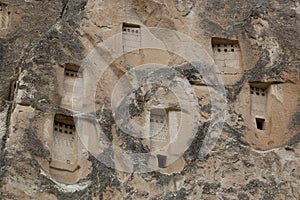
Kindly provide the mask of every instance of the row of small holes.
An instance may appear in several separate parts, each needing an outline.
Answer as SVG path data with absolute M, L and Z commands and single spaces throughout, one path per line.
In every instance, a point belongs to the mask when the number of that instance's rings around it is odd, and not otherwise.
M 263 89 L 251 87 L 250 91 L 252 95 L 253 94 L 256 93 L 254 94 L 259 95 L 262 94 L 260 95 L 265 96 L 265 89 Z
M 234 47 L 238 48 L 238 46 L 236 45 L 230 44 L 232 45 L 222 44 L 217 44 L 212 46 L 215 48 L 218 47 L 225 47 L 229 46 L 227 47 L 232 47 L 231 50 L 231 52 L 234 52 L 235 51 Z M 228 52 L 230 50 L 226 48 L 224 50 L 224 52 Z M 222 51 L 221 48 L 218 48 L 217 51 L 220 52 Z
M 162 121 L 150 119 L 150 122 L 154 122 L 154 121 L 158 123 L 161 122 L 159 123 L 164 123 L 164 121 Z
M 75 130 L 75 126 L 71 125 L 67 125 L 63 123 L 57 122 L 55 122 L 54 130 L 57 131 L 61 132 L 61 133 L 63 132 L 67 134 L 70 133 L 68 134 L 73 134 L 73 130 Z M 68 129 L 70 130 L 68 131 L 69 130 L 64 130 L 64 131 L 60 128 L 58 127 L 64 127 Z
M 220 44 L 215 45 L 218 47 L 219 47 L 223 46 Z M 223 44 L 224 47 L 228 47 L 227 46 L 227 44 Z M 229 46 L 234 47 L 234 45 L 228 45 Z
M 158 123 L 161 122 L 159 123 L 164 123 L 164 119 L 163 121 L 164 117 L 165 116 L 159 115 L 152 115 L 154 116 L 150 117 L 150 122 L 154 122 Z M 156 119 L 155 121 L 153 118 L 160 118 L 160 120 Z
M 132 30 L 128 28 L 129 29 L 124 28 L 123 31 L 126 32 L 126 31 L 129 32 L 135 33 L 133 32 L 138 33 L 140 32 L 137 30 L 133 30 L 132 28 Z
M 224 49 L 224 52 L 228 52 L 228 49 Z M 221 52 L 221 49 L 217 49 L 218 52 Z M 234 52 L 234 49 L 231 49 L 231 52 Z
M 54 128 L 55 131 L 58 131 L 62 133 L 63 132 L 62 129 Z M 68 131 L 66 130 L 65 129 L 64 133 L 68 134 Z M 69 134 L 73 134 L 73 132 L 71 131 L 69 131 Z
M 76 72 L 65 71 L 65 75 L 68 76 L 74 77 L 78 77 L 78 73 Z
M 57 126 L 64 127 L 64 125 L 66 129 L 67 128 L 73 129 L 76 127 L 73 125 L 68 125 L 63 123 L 57 122 L 55 122 L 56 127 Z

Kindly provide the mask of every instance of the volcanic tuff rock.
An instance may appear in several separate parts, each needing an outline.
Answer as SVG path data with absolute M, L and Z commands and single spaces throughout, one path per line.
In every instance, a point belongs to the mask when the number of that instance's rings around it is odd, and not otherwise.
M 0 5 L 0 140 L 0 199 L 185 199 L 295 199 L 300 199 L 300 105 L 299 26 L 300 2 L 295 0 L 223 0 L 71 0 L 52 1 L 48 0 L 1 0 Z M 178 50 L 189 36 L 202 48 L 190 54 L 199 55 L 200 63 L 194 63 L 167 48 Z M 216 144 L 204 158 L 200 151 L 210 128 L 223 127 L 220 136 L 212 139 Z M 180 156 L 173 145 L 165 151 L 160 148 L 173 141 L 173 134 L 178 132 L 182 140 L 175 147 L 188 149 Z M 148 77 L 141 70 L 145 66 L 156 70 L 163 65 L 173 70 L 171 74 L 158 73 Z M 148 156 L 139 158 L 127 156 L 128 162 L 118 158 L 115 146 L 125 152 L 143 153 Z M 194 137 L 190 139 L 187 129 L 181 130 L 181 120 L 185 120 L 189 127 L 196 127 Z M 136 137 L 130 133 L 140 129 L 145 128 L 138 134 L 149 133 L 154 137 L 146 138 Z M 121 47 L 122 55 L 113 57 L 110 47 Z M 161 49 L 149 48 L 136 50 L 146 45 L 161 45 Z M 122 99 L 124 90 L 134 86 L 127 98 Z M 96 125 L 102 128 L 103 135 L 99 139 L 97 132 Z M 225 107 L 226 111 L 224 117 L 215 115 Z M 186 110 L 178 102 L 178 98 L 186 101 Z M 136 81 L 143 76 L 144 85 L 138 85 Z M 216 90 L 222 97 L 215 99 L 212 95 Z M 110 37 L 115 37 L 111 46 L 106 45 Z M 189 52 L 193 46 L 187 46 L 183 52 Z M 187 121 L 188 114 L 193 114 L 193 120 Z M 145 169 L 145 173 L 133 173 Z M 217 65 L 217 71 L 210 70 Z M 101 76 L 97 69 L 103 69 Z M 83 108 L 89 111 L 82 113 Z M 122 168 L 125 172 L 115 169 Z

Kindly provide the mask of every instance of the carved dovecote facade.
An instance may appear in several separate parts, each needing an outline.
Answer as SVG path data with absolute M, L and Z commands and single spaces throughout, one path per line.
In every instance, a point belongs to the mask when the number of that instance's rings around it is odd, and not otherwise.
M 51 159 L 49 165 L 49 172 L 52 178 L 53 178 L 57 181 L 68 184 L 72 184 L 77 182 L 80 179 L 86 176 L 90 168 L 89 163 L 87 160 L 86 150 L 82 144 L 76 129 L 75 123 L 73 117 L 60 114 L 56 114 L 54 118 L 53 127 L 51 154 Z
M 172 143 L 172 138 L 176 137 L 178 133 L 180 115 L 180 111 L 172 111 L 167 109 L 161 108 L 155 108 L 150 110 L 150 148 L 152 153 L 153 151 L 157 159 L 157 166 L 160 168 L 166 168 L 168 165 L 168 156 L 172 156 L 172 150 L 169 145 Z
M 218 68 L 219 73 L 223 79 L 224 83 L 227 85 L 233 84 L 238 80 L 240 79 L 243 73 L 242 55 L 240 45 L 238 41 L 239 40 L 232 40 L 221 38 L 212 38 L 212 44 L 213 56 L 215 63 Z
M 69 183 L 76 182 L 77 178 L 77 172 L 79 168 L 78 161 L 78 155 L 77 151 L 78 147 L 78 137 L 76 131 L 74 122 L 72 117 L 61 115 L 55 115 L 53 127 L 53 143 L 51 160 L 50 165 L 50 173 L 52 177 L 59 181 L 65 182 Z
M 164 109 L 152 109 L 150 113 L 150 132 L 153 143 L 152 147 L 154 148 L 152 149 L 156 149 L 155 145 L 154 144 L 155 142 L 153 141 L 163 141 L 167 142 L 168 140 L 168 135 L 169 131 L 168 126 L 168 121 L 167 119 L 168 115 L 165 111 Z
M 267 93 L 268 89 L 267 86 L 262 86 L 250 85 L 250 89 L 251 105 L 251 115 L 253 116 L 256 126 L 256 128 L 260 130 L 264 130 L 265 128 L 265 123 L 268 118 L 267 101 Z
M 141 46 L 141 30 L 140 26 L 135 24 L 131 24 L 123 23 L 122 31 L 122 35 L 123 49 L 124 53 L 132 53 L 139 54 Z
M 61 95 L 62 97 L 61 102 L 61 106 L 68 109 L 76 110 L 80 109 L 82 104 L 80 100 L 80 96 L 82 95 L 83 73 L 80 71 L 80 67 L 77 65 L 69 63 L 68 63 L 64 65 L 64 70 L 63 74 L 64 74 L 62 83 L 63 87 L 62 86 L 63 90 Z

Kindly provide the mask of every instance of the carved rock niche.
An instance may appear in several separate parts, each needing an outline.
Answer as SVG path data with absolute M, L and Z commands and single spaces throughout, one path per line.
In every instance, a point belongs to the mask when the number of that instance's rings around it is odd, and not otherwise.
M 84 177 L 88 174 L 89 164 L 86 157 L 84 149 L 79 139 L 76 129 L 73 117 L 59 114 L 56 114 L 54 118 L 53 131 L 53 141 L 51 151 L 51 159 L 49 169 L 51 177 L 60 182 L 68 184 L 72 184 L 76 183 L 79 179 Z

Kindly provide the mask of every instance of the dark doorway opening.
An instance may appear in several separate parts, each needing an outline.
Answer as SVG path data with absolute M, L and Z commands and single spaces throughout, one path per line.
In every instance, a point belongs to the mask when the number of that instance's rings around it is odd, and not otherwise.
M 256 125 L 257 129 L 262 130 L 264 130 L 264 127 L 265 119 L 260 118 L 256 118 Z
M 158 167 L 161 168 L 166 168 L 167 163 L 166 160 L 167 162 L 167 157 L 163 155 L 157 155 L 158 163 Z

